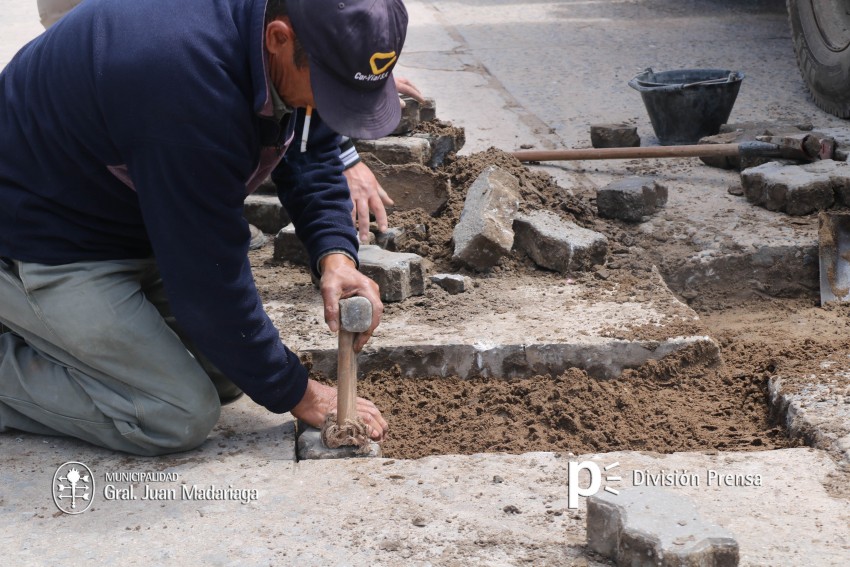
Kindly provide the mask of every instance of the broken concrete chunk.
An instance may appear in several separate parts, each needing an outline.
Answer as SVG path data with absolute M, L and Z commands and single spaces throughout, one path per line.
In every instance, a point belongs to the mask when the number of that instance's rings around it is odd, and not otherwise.
M 590 126 L 590 131 L 591 143 L 594 148 L 630 147 L 636 147 L 640 146 L 640 137 L 638 136 L 636 127 L 623 124 L 595 124 Z
M 244 218 L 251 224 L 256 226 L 266 233 L 275 234 L 283 227 L 291 222 L 288 214 L 277 196 L 258 194 L 255 193 L 247 197 L 244 203 L 243 214 Z
M 600 217 L 613 218 L 634 222 L 639 222 L 646 216 L 652 215 L 660 208 L 666 205 L 668 194 L 667 188 L 659 184 L 653 179 L 638 177 L 631 177 L 616 181 L 597 191 L 597 206 Z
M 798 165 L 784 165 L 774 162 L 768 163 L 742 171 L 741 178 L 745 196 L 749 202 L 773 211 L 779 211 L 798 216 L 804 215 L 831 207 L 836 200 L 846 204 L 850 198 L 850 163 L 824 160 L 808 164 Z
M 411 210 L 417 208 L 424 210 L 429 214 L 434 214 L 443 209 L 448 200 L 450 183 L 448 176 L 444 173 L 435 171 L 425 166 L 416 164 L 400 165 L 386 165 L 371 154 L 365 153 L 360 156 L 374 173 L 378 181 L 394 203 L 388 210 Z
M 358 153 L 370 153 L 383 163 L 389 165 L 417 164 L 422 165 L 428 165 L 431 159 L 431 146 L 429 140 L 414 136 L 388 136 L 383 138 L 372 140 L 359 140 L 354 143 Z
M 399 302 L 411 296 L 424 294 L 425 268 L 422 257 L 415 254 L 399 253 L 386 251 L 377 246 L 367 245 L 359 248 L 360 271 L 378 284 L 383 302 Z
M 538 266 L 563 273 L 589 270 L 594 265 L 604 264 L 607 255 L 608 241 L 604 235 L 581 227 L 572 222 L 564 220 L 554 213 L 547 211 L 537 211 L 524 215 L 518 215 L 514 221 L 515 247 L 525 252 Z
M 692 501 L 685 496 L 661 488 L 637 487 L 615 493 L 601 492 L 587 498 L 587 539 L 589 548 L 623 566 L 660 567 L 689 566 L 736 567 L 739 561 L 739 546 L 732 534 L 723 528 L 701 519 Z
M 436 274 L 430 277 L 431 282 L 443 289 L 451 295 L 455 295 L 466 291 L 471 288 L 472 284 L 471 278 L 458 274 Z
M 512 227 L 514 217 L 518 209 L 519 199 L 519 182 L 514 176 L 495 166 L 491 166 L 484 170 L 469 188 L 461 216 L 453 231 L 454 249 L 453 259 L 479 271 L 485 271 L 496 265 L 501 257 L 510 253 L 513 245 L 514 235 Z
M 291 223 L 281 229 L 276 235 L 274 241 L 274 251 L 273 256 L 275 260 L 288 261 L 300 265 L 308 266 L 310 262 L 309 255 L 303 244 L 296 235 L 294 224 Z

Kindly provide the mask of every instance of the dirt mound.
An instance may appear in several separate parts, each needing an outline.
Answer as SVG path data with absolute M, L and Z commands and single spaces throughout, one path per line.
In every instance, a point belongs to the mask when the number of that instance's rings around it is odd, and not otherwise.
M 419 209 L 392 212 L 389 216 L 389 226 L 404 228 L 410 237 L 400 251 L 414 253 L 431 260 L 438 270 L 464 271 L 461 267 L 452 263 L 451 258 L 453 251 L 452 234 L 462 212 L 468 189 L 484 169 L 492 165 L 499 167 L 518 178 L 521 197 L 521 210 L 526 211 L 545 209 L 558 213 L 564 218 L 590 228 L 595 221 L 595 215 L 589 203 L 573 195 L 558 185 L 548 173 L 531 170 L 509 154 L 493 147 L 486 151 L 464 156 L 451 155 L 439 170 L 450 177 L 451 187 L 447 205 L 433 215 Z M 537 269 L 524 259 L 522 254 L 515 252 L 512 257 L 503 259 L 501 267 L 508 270 Z

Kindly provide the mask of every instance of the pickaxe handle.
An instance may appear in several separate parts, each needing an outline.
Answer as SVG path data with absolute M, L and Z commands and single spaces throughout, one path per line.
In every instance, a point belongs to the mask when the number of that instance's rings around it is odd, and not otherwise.
M 808 161 L 813 161 L 820 158 L 819 154 L 821 145 L 817 138 L 811 135 L 798 139 L 784 139 L 778 143 L 757 141 L 723 144 L 705 144 L 674 146 L 659 146 L 549 150 L 526 150 L 513 152 L 511 155 L 523 162 L 622 159 L 690 157 L 727 157 L 740 156 L 778 157 Z

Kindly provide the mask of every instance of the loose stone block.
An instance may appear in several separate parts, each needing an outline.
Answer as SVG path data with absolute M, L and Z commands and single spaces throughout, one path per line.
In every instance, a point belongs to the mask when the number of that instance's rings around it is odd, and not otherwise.
M 266 177 L 252 194 L 255 195 L 270 195 L 277 196 L 277 186 L 269 175 L 268 177 Z
M 274 244 L 274 251 L 273 256 L 275 260 L 289 261 L 296 264 L 308 266 L 310 262 L 309 254 L 303 244 L 297 236 L 295 230 L 294 224 L 291 223 L 279 230 L 275 237 Z
M 368 244 L 369 245 L 375 245 L 376 243 L 376 235 L 372 232 L 371 231 L 367 233 L 366 241 L 360 240 L 358 235 L 358 240 L 360 245 Z
M 824 160 L 804 165 L 785 165 L 773 162 L 744 170 L 741 174 L 741 178 L 745 196 L 749 202 L 773 211 L 785 212 L 790 215 L 804 215 L 831 207 L 836 200 L 846 204 L 850 198 L 850 163 Z
M 383 163 L 389 165 L 398 165 L 411 164 L 428 165 L 431 159 L 432 147 L 428 139 L 415 136 L 388 136 L 383 138 L 372 140 L 359 140 L 355 143 L 358 153 L 370 153 Z
M 336 459 L 345 458 L 381 457 L 381 448 L 379 444 L 374 442 L 370 442 L 370 452 L 367 454 L 358 454 L 356 446 L 349 446 L 336 448 L 332 449 L 327 447 L 322 443 L 320 430 L 305 424 L 299 420 L 297 425 L 296 455 L 298 460 Z
M 705 137 L 699 140 L 699 144 L 724 144 L 752 142 L 758 141 L 760 137 L 772 136 L 783 137 L 797 137 L 807 134 L 812 129 L 810 124 L 807 131 L 803 126 L 756 122 L 749 123 L 729 124 L 721 126 L 719 134 Z M 724 169 L 734 169 L 738 171 L 772 161 L 776 161 L 780 158 L 764 157 L 752 155 L 743 156 L 736 155 L 732 156 L 706 156 L 700 157 L 701 161 L 707 165 Z
M 701 519 L 692 501 L 688 498 L 660 488 L 644 487 L 620 490 L 618 495 L 603 491 L 589 497 L 587 503 L 587 535 L 588 547 L 597 553 L 615 560 L 617 565 L 640 567 L 674 567 L 685 566 L 736 567 L 739 561 L 739 546 L 732 534 L 723 528 Z
M 281 204 L 279 198 L 275 195 L 264 195 L 255 193 L 247 197 L 244 203 L 243 216 L 249 223 L 255 225 L 265 233 L 274 234 L 291 222 L 288 214 L 286 210 Z
M 623 124 L 596 124 L 590 126 L 590 134 L 592 146 L 596 148 L 629 147 L 636 147 L 640 146 L 640 138 L 637 132 L 637 127 Z
M 558 215 L 549 211 L 536 211 L 525 215 L 519 214 L 514 221 L 515 247 L 527 254 L 538 266 L 563 273 L 589 270 L 594 265 L 604 264 L 608 248 L 608 241 L 604 235 L 579 226 L 572 222 L 561 219 Z
M 376 245 L 386 250 L 394 252 L 397 251 L 405 245 L 410 238 L 406 230 L 401 227 L 389 227 L 386 232 L 376 232 L 374 233 Z
M 400 97 L 404 104 L 400 121 L 398 125 L 391 135 L 399 135 L 408 133 L 416 128 L 421 120 L 420 115 L 420 103 L 411 97 L 404 95 Z
M 519 199 L 519 182 L 514 176 L 495 166 L 491 166 L 482 172 L 469 189 L 461 216 L 453 232 L 454 248 L 453 259 L 479 271 L 485 271 L 496 265 L 501 257 L 510 253 L 514 241 L 513 220 L 518 209 Z
M 432 98 L 425 98 L 424 102 L 420 105 L 419 112 L 420 119 L 422 122 L 431 121 L 436 119 L 436 101 Z
M 443 165 L 447 156 L 451 154 L 456 153 L 462 149 L 465 143 L 465 130 L 462 128 L 457 128 L 446 124 L 443 128 L 437 128 L 430 132 L 414 133 L 412 137 L 424 139 L 430 144 L 431 152 L 430 158 L 426 165 L 432 168 L 437 168 Z
M 435 214 L 444 208 L 448 200 L 450 184 L 448 175 L 418 164 L 398 165 L 389 165 L 377 160 L 372 154 L 364 153 L 360 156 L 374 173 L 378 181 L 390 197 L 396 203 L 387 210 L 410 210 L 418 208 L 423 210 L 429 214 Z
M 666 205 L 668 194 L 667 188 L 659 184 L 653 179 L 638 177 L 631 177 L 616 181 L 597 191 L 597 208 L 600 216 L 607 218 L 614 218 L 632 222 L 639 222 L 646 216 L 652 215 L 660 208 Z
M 249 250 L 256 250 L 261 248 L 267 243 L 267 238 L 265 234 L 257 227 L 252 224 L 249 224 L 250 236 Z
M 765 121 L 746 121 L 748 122 L 730 123 L 721 125 L 719 129 L 719 133 L 724 133 L 738 131 L 744 131 L 758 133 L 755 135 L 775 135 L 780 132 L 809 132 L 813 130 L 813 123 L 804 123 L 794 124 Z
M 422 257 L 415 254 L 398 253 L 384 250 L 377 246 L 367 245 L 359 248 L 360 271 L 372 279 L 379 285 L 382 302 L 399 302 L 411 296 L 424 294 L 425 268 Z
M 722 144 L 739 143 L 743 141 L 754 140 L 756 136 L 741 130 L 726 132 L 711 136 L 704 137 L 699 140 L 698 144 L 715 145 Z M 708 166 L 724 169 L 741 169 L 741 158 L 738 154 L 734 156 L 701 156 L 699 159 Z M 761 158 L 759 162 L 755 163 L 751 162 L 747 165 L 754 166 L 770 161 L 770 158 Z
M 455 295 L 464 292 L 471 287 L 472 283 L 471 278 L 457 274 L 436 274 L 430 277 L 431 282 L 443 289 L 451 295 Z

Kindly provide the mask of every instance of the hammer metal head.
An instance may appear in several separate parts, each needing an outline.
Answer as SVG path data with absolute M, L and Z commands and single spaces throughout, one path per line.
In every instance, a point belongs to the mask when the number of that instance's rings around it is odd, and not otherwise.
M 749 154 L 754 156 L 775 157 L 811 162 L 823 159 L 834 159 L 834 139 L 805 133 L 772 136 L 759 136 L 756 142 L 745 142 L 740 145 L 742 155 Z M 767 144 L 774 147 L 769 149 Z
M 339 303 L 340 311 L 340 321 L 341 329 L 350 332 L 364 332 L 370 328 L 372 320 L 372 307 L 371 303 L 366 297 L 356 296 L 351 298 L 341 299 Z

